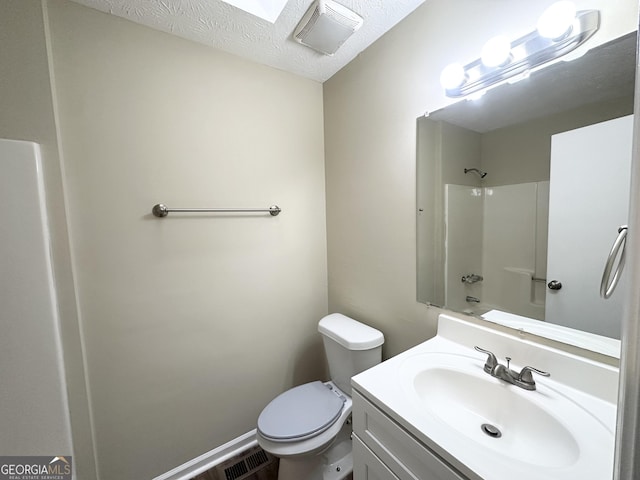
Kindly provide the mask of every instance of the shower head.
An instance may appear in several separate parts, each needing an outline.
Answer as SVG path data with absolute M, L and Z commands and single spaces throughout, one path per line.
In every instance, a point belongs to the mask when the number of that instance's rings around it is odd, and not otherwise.
M 470 169 L 465 168 L 464 171 L 465 175 L 466 174 L 469 172 L 474 172 L 482 178 L 484 178 L 487 174 L 487 172 L 482 171 L 476 168 L 468 168 Z

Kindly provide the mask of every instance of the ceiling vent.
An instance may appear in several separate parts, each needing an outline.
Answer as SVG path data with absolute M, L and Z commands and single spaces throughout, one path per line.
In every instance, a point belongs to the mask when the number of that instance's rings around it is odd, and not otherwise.
M 333 55 L 346 40 L 363 25 L 363 18 L 349 9 L 331 0 L 315 0 L 298 25 L 294 33 L 294 39 L 300 43 L 326 55 Z

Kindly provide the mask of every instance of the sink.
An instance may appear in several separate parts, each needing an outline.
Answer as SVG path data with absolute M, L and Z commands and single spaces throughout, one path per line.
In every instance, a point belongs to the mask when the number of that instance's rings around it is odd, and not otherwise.
M 440 314 L 436 336 L 354 377 L 352 383 L 356 391 L 434 454 L 460 473 L 459 478 L 474 480 L 611 480 L 613 476 L 618 369 L 595 360 L 527 339 L 519 332 L 503 332 L 488 325 Z M 536 390 L 526 390 L 494 377 L 484 371 L 487 355 L 474 351 L 475 344 L 493 351 L 504 366 L 506 355 L 514 357 L 511 368 L 517 371 L 528 364 L 551 373 L 550 377 L 535 376 Z M 372 435 L 381 435 L 381 424 L 360 416 L 361 428 Z M 416 452 L 410 451 L 407 458 L 421 458 Z M 416 474 L 413 478 L 429 478 L 429 475 Z
M 483 370 L 485 356 L 462 350 L 466 353 L 426 352 L 408 356 L 397 365 L 398 379 L 402 390 L 416 411 L 428 421 L 431 436 L 449 451 L 472 451 L 484 462 L 517 465 L 540 472 L 578 472 L 590 470 L 589 460 L 603 455 L 603 448 L 614 443 L 614 430 L 583 407 L 578 392 L 565 388 L 549 379 L 536 379 L 537 390 L 528 391 L 493 377 Z M 570 476 L 561 478 L 582 478 Z
M 578 442 L 566 425 L 531 399 L 537 392 L 518 392 L 514 386 L 502 383 L 481 371 L 484 376 L 450 368 L 436 367 L 423 370 L 414 377 L 413 386 L 416 394 L 424 406 L 438 418 L 470 440 L 514 459 L 534 465 L 543 465 L 547 467 L 563 467 L 575 463 L 580 453 Z

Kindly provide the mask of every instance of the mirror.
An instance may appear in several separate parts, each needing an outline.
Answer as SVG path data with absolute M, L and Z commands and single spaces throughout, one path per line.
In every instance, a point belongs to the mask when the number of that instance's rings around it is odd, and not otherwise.
M 573 61 L 555 63 L 516 83 L 498 86 L 476 100 L 463 100 L 417 120 L 417 301 L 468 314 L 566 342 L 619 357 L 619 340 L 624 293 L 624 274 L 617 292 L 607 301 L 598 298 L 602 271 L 619 226 L 626 223 L 627 213 L 636 50 L 636 33 L 595 48 Z M 599 140 L 594 131 L 612 123 L 628 137 L 624 142 Z M 563 144 L 572 141 L 578 150 L 564 153 L 578 162 L 571 166 L 562 156 Z M 620 154 L 612 155 L 609 146 L 628 142 Z M 559 266 L 575 252 L 573 264 Z M 622 199 L 613 201 L 611 193 L 623 192 Z M 591 301 L 601 303 L 597 308 L 589 306 Z M 589 164 L 591 153 L 597 157 Z

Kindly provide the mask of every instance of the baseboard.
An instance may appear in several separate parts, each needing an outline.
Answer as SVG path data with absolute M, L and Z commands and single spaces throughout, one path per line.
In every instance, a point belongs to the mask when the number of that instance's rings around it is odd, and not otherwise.
M 205 471 L 210 469 L 245 450 L 257 445 L 256 434 L 256 430 L 254 429 L 233 440 L 179 466 L 166 473 L 156 477 L 152 480 L 188 480 Z

